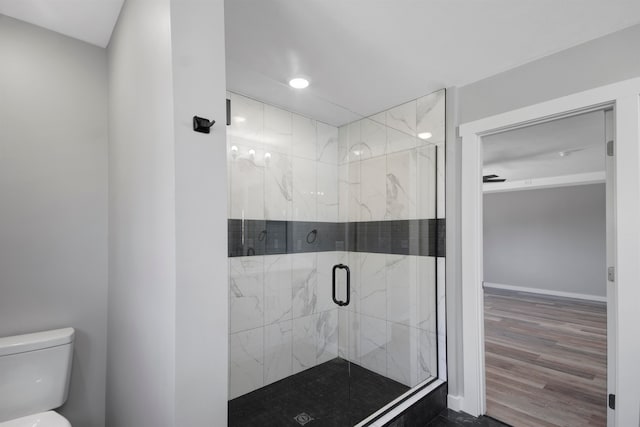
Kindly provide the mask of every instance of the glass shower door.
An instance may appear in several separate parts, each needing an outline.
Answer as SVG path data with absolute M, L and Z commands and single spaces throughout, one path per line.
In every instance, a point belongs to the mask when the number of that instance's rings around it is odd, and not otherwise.
M 228 135 L 229 205 L 230 334 L 229 426 L 354 426 L 401 395 L 437 376 L 439 339 L 437 302 L 445 297 L 436 291 L 438 274 L 443 270 L 443 216 L 436 208 L 440 203 L 443 172 L 439 170 L 444 146 L 444 90 L 341 126 L 333 126 L 230 92 L 231 114 Z

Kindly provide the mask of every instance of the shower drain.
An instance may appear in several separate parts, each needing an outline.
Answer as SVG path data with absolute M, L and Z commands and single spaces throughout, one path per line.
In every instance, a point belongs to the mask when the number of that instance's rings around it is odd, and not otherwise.
M 308 423 L 314 420 L 315 419 L 308 414 L 303 412 L 295 416 L 294 419 L 298 423 L 303 426 Z

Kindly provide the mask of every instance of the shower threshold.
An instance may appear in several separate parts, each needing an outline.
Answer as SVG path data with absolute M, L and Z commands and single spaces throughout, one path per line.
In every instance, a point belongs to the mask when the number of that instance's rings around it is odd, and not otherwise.
M 229 417 L 228 427 L 275 427 L 298 426 L 315 427 L 347 427 L 354 426 L 368 416 L 407 391 L 409 387 L 340 358 L 336 358 L 329 361 L 229 401 L 228 405 Z

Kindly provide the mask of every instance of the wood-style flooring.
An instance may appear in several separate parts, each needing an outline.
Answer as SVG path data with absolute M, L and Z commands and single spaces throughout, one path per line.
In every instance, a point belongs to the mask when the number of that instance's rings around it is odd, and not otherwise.
M 606 426 L 606 407 L 607 403 L 606 386 L 606 304 L 604 303 L 485 288 L 485 347 L 487 415 L 517 427 L 569 427 Z

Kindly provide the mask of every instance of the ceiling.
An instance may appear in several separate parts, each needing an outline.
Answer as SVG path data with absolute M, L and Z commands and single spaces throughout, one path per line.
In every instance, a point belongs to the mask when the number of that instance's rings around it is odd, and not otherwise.
M 445 87 L 463 85 L 640 22 L 640 2 L 636 0 L 421 0 L 294 0 L 225 0 L 225 9 L 227 72 L 227 89 L 336 125 L 340 125 L 377 112 Z M 308 76 L 312 86 L 301 92 L 287 87 L 288 80 L 297 75 Z
M 605 126 L 604 111 L 589 113 L 488 136 L 483 138 L 483 175 L 495 174 L 509 182 L 539 178 L 552 177 L 605 171 Z M 565 155 L 561 156 L 562 151 Z
M 636 0 L 393 0 L 225 0 L 225 17 L 227 53 L 227 89 L 339 126 L 445 87 L 461 86 L 541 57 L 616 31 L 640 22 L 640 3 Z M 103 47 L 107 46 L 124 0 L 0 0 L 0 13 Z M 311 86 L 303 91 L 296 91 L 287 85 L 289 78 L 301 75 L 309 78 Z
M 107 46 L 124 0 L 0 0 L 0 13 L 89 43 L 102 47 Z

